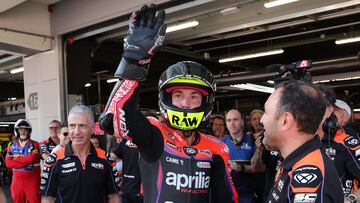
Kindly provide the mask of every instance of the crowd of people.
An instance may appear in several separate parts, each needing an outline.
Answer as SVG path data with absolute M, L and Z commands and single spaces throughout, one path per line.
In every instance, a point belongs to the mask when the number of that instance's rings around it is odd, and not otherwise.
M 165 13 L 154 5 L 146 5 L 131 15 L 128 38 L 124 41 L 124 52 L 119 66 L 115 74 L 119 79 L 99 120 L 99 124 L 106 134 L 115 137 L 117 145 L 101 150 L 98 137 L 92 135 L 94 116 L 90 109 L 83 105 L 76 105 L 69 112 L 67 122 L 51 121 L 49 126 L 50 134 L 49 138 L 39 143 L 31 139 L 32 124 L 23 118 L 16 122 L 14 129 L 17 140 L 9 146 L 5 160 L 7 167 L 13 169 L 13 177 L 11 187 L 12 198 L 15 203 L 60 202 L 107 202 L 144 203 L 163 202 L 169 203 L 186 202 L 229 202 L 251 203 L 260 202 L 325 203 L 356 202 L 360 195 L 357 184 L 360 179 L 360 143 L 359 134 L 348 125 L 351 118 L 351 109 L 345 101 L 338 99 L 331 88 L 297 80 L 284 81 L 277 86 L 264 105 L 264 110 L 254 108 L 247 116 L 239 109 L 230 109 L 223 113 L 211 114 L 216 92 L 216 84 L 211 72 L 199 63 L 188 61 L 179 62 L 167 68 L 161 76 L 158 84 L 160 116 L 156 117 L 146 117 L 139 111 L 137 103 L 141 81 L 146 79 L 149 63 L 161 46 L 164 40 L 166 27 L 164 23 Z M 248 121 L 250 128 L 245 128 Z M 0 189 L 0 198 L 4 198 L 2 194 Z M 40 161 L 44 165 L 41 170 Z

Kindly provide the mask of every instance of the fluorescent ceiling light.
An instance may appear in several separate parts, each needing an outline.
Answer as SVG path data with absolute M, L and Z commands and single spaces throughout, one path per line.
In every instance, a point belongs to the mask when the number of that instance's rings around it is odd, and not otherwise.
M 112 78 L 114 79 L 109 79 L 105 82 L 109 83 L 113 83 L 118 81 L 118 78 Z
M 268 80 L 267 83 L 272 84 L 274 84 L 274 81 L 272 80 Z
M 269 0 L 268 2 L 264 3 L 264 7 L 267 8 L 275 7 L 278 6 L 294 2 L 299 1 L 297 0 Z
M 13 125 L 17 122 L 4 121 L 0 121 L 0 125 L 2 125 L 9 124 L 10 126 L 10 124 Z
M 168 33 L 180 30 L 189 28 L 197 26 L 199 23 L 198 21 L 192 20 L 194 21 L 190 21 L 182 23 L 167 27 L 166 32 L 167 33 Z
M 17 68 L 10 70 L 10 73 L 13 74 L 19 73 L 24 71 L 24 67 L 21 67 Z
M 245 83 L 247 84 L 243 84 L 229 85 L 232 87 L 254 91 L 269 93 L 273 93 L 275 89 L 270 87 L 259 85 L 254 84 L 250 83 Z
M 247 59 L 259 57 L 272 55 L 281 54 L 285 51 L 282 49 L 276 49 L 278 50 L 273 50 L 261 52 L 249 54 L 237 56 L 230 57 L 224 58 L 220 58 L 219 61 L 220 63 L 224 63 L 234 61 Z
M 91 85 L 91 83 L 87 83 L 86 82 L 85 87 L 90 87 Z
M 360 112 L 360 108 L 358 109 L 353 109 L 353 112 Z
M 236 7 L 232 7 L 226 8 L 220 11 L 220 12 L 222 15 L 226 15 L 236 13 L 240 10 L 239 8 L 235 6 Z
M 0 127 L 9 127 L 9 125 L 7 124 L 0 124 Z
M 337 45 L 349 43 L 355 42 L 359 42 L 360 40 L 360 36 L 356 37 L 348 38 L 345 39 L 337 40 L 335 42 Z

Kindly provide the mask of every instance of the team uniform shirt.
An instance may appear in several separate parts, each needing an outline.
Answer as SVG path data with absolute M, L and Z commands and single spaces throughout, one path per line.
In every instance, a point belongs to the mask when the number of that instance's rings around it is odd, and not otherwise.
M 114 129 L 117 130 L 120 125 L 122 134 L 138 146 L 141 155 L 139 164 L 144 192 L 144 203 L 181 203 L 185 202 L 189 203 L 223 202 L 230 202 L 237 201 L 237 194 L 232 184 L 228 160 L 229 160 L 228 147 L 220 140 L 210 135 L 206 135 L 194 130 L 196 142 L 193 145 L 189 146 L 184 138 L 178 134 L 175 130 L 153 118 L 145 118 L 143 114 L 136 108 L 139 90 L 139 85 L 138 81 L 122 80 L 116 84 L 117 89 L 112 94 L 108 109 L 114 113 Z
M 13 177 L 11 187 L 11 194 L 14 202 L 16 203 L 25 202 L 26 200 L 30 203 L 36 203 L 40 202 L 40 194 L 38 190 L 40 183 L 40 166 L 39 143 L 29 139 L 22 145 L 20 139 L 8 147 L 6 158 L 5 156 L 6 166 L 13 169 Z
M 339 179 L 335 167 L 324 151 L 321 148 L 321 143 L 318 137 L 314 137 L 313 139 L 309 140 L 286 157 L 282 163 L 279 175 L 272 190 L 270 192 L 266 202 L 270 203 L 279 202 L 304 203 L 337 203 L 344 202 L 344 197 Z
M 57 145 L 50 136 L 48 139 L 42 140 L 44 141 L 40 143 L 40 155 L 42 155 L 44 153 L 50 154 L 52 151 Z
M 57 197 L 57 202 L 72 203 L 70 202 L 78 203 L 82 202 L 91 203 L 101 203 L 99 202 L 107 203 L 108 194 L 117 193 L 118 191 L 119 178 L 116 171 L 105 158 L 105 153 L 103 150 L 96 148 L 92 145 L 90 145 L 90 152 L 86 160 L 85 166 L 84 164 L 83 166 L 79 159 L 74 153 L 71 146 L 71 141 L 63 148 L 59 149 L 56 153 L 52 154 L 46 159 L 41 177 L 41 184 L 40 188 L 42 196 L 48 196 Z
M 140 192 L 141 181 L 141 177 L 139 165 L 139 151 L 137 146 L 129 140 L 125 139 L 124 139 L 114 148 L 113 153 L 120 159 L 122 159 L 123 166 L 122 170 L 123 176 L 122 185 L 122 189 L 123 193 L 128 194 L 133 194 L 138 195 Z
M 326 150 L 327 155 L 328 155 L 335 165 L 342 185 L 343 191 L 345 196 L 348 196 L 354 189 L 355 184 L 354 183 L 355 180 L 360 181 L 360 142 L 357 136 L 353 136 L 348 134 L 342 130 L 338 130 L 335 135 L 333 139 L 328 140 L 328 136 L 325 135 L 322 141 L 323 146 Z
M 256 150 L 256 147 L 253 136 L 251 134 L 245 133 L 239 142 L 235 143 L 235 142 L 230 135 L 224 136 L 221 140 L 229 147 L 230 160 L 234 160 L 247 161 L 250 163 L 250 161 Z M 254 177 L 253 174 L 242 172 L 238 172 L 233 170 L 231 173 L 233 180 L 235 186 L 240 197 L 245 194 L 250 195 L 254 194 L 255 188 L 255 182 L 253 181 Z

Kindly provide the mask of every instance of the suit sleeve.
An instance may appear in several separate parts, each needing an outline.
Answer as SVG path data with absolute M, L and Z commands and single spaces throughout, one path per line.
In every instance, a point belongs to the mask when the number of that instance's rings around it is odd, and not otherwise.
M 56 197 L 57 188 L 59 173 L 59 161 L 57 160 L 57 156 L 56 154 L 52 154 L 45 160 L 44 165 L 44 167 L 41 174 L 41 180 L 40 191 L 42 196 L 47 196 Z
M 115 193 L 118 193 L 120 189 L 120 179 L 116 170 L 116 167 L 112 167 L 107 161 L 106 174 L 106 180 L 105 191 L 107 195 Z
M 146 161 L 156 161 L 160 156 L 163 149 L 163 140 L 162 135 L 159 129 L 151 124 L 137 108 L 139 89 L 139 84 L 137 81 L 125 80 L 119 80 L 114 89 L 109 99 L 105 112 L 105 116 L 110 113 L 113 114 L 112 127 L 114 136 L 122 138 L 130 137 L 134 143 L 139 147 L 139 151 Z M 100 121 L 100 125 L 104 125 L 105 121 Z

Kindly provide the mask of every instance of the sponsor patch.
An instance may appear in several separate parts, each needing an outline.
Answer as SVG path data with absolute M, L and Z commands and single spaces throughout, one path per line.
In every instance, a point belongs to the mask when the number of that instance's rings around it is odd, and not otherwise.
M 211 168 L 211 166 L 210 162 L 206 162 L 201 161 L 197 162 L 197 167 L 200 168 Z
M 175 145 L 174 143 L 168 141 L 167 140 L 166 145 L 179 151 L 181 151 L 181 148 Z
M 316 201 L 317 195 L 316 193 L 296 193 L 294 199 L 294 203 L 314 203 Z
M 291 181 L 291 185 L 295 188 L 316 188 L 321 182 L 323 178 L 321 172 L 319 168 L 315 166 L 311 166 L 307 165 L 309 166 L 302 166 L 293 171 L 293 177 Z
M 184 148 L 183 146 L 184 151 L 188 156 L 193 157 L 198 153 L 197 149 L 190 147 L 185 146 Z
M 62 173 L 69 173 L 77 171 L 77 169 L 75 168 L 71 168 L 69 169 L 65 169 L 60 172 Z
M 360 141 L 352 136 L 350 136 L 348 137 L 344 140 L 347 146 L 351 148 L 358 146 L 360 142 L 358 142 Z
M 211 154 L 210 150 L 199 150 L 200 155 L 201 154 L 204 154 L 208 156 L 212 156 L 212 152 Z
M 57 158 L 56 154 L 51 154 L 46 158 L 45 163 L 45 165 L 51 166 L 52 165 L 56 162 L 56 158 Z
M 75 166 L 75 162 L 70 162 L 72 163 L 62 164 L 62 168 L 67 168 L 74 167 Z
M 91 163 L 91 166 L 97 169 L 103 170 L 104 169 L 104 165 L 101 163 Z

